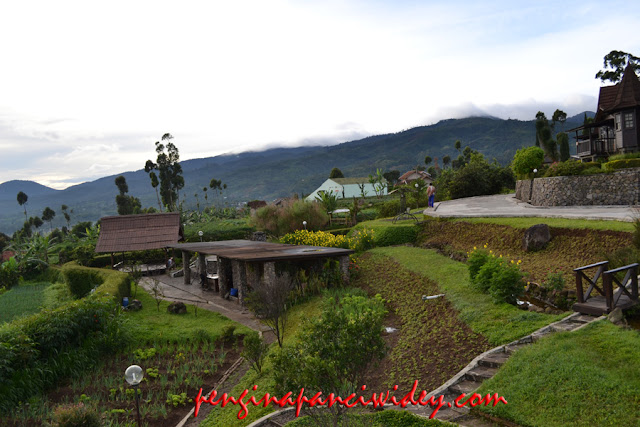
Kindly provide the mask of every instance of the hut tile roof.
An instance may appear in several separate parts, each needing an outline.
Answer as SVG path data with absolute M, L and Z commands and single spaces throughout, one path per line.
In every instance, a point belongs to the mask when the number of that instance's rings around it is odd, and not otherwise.
M 179 212 L 167 213 L 113 216 L 101 218 L 101 224 L 100 235 L 96 247 L 96 252 L 105 253 L 157 249 L 164 248 L 182 239 L 182 233 Z

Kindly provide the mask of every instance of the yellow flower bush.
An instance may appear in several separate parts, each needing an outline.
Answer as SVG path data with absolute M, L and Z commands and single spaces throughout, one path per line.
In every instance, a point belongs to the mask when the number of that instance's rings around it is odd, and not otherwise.
M 373 247 L 373 230 L 363 229 L 357 235 L 352 238 L 342 235 L 336 235 L 322 231 L 297 230 L 293 233 L 287 234 L 280 239 L 280 243 L 290 244 L 340 248 L 347 249 L 351 249 L 359 252 Z

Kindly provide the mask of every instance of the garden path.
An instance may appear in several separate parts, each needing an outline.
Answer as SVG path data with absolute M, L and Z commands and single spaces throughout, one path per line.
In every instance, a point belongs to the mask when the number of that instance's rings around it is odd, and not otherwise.
M 569 206 L 547 207 L 533 206 L 515 199 L 514 194 L 501 194 L 488 196 L 479 196 L 452 200 L 436 203 L 434 208 L 427 208 L 423 213 L 428 216 L 457 218 L 472 217 L 544 217 L 607 220 L 631 221 L 634 217 L 634 209 L 629 206 Z

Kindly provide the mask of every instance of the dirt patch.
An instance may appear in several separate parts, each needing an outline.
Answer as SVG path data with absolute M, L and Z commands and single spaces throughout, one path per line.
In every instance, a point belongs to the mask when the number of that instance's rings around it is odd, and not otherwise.
M 68 382 L 48 393 L 46 397 L 47 405 L 51 410 L 60 405 L 81 402 L 96 409 L 103 417 L 103 422 L 112 423 L 135 422 L 136 417 L 135 394 L 124 380 L 124 370 L 132 364 L 139 364 L 145 372 L 143 381 L 139 387 L 141 418 L 144 424 L 150 426 L 160 426 L 175 425 L 190 411 L 200 388 L 206 393 L 211 390 L 224 374 L 238 359 L 242 350 L 241 337 L 234 343 L 159 343 L 152 347 L 137 350 L 144 352 L 134 356 L 131 352 L 116 355 L 86 377 Z M 16 413 L 9 419 L 3 420 L 3 425 L 13 426 L 30 425 L 43 425 L 50 420 L 50 415 L 37 419 L 26 414 Z M 176 403 L 166 401 L 171 397 L 176 396 Z M 205 418 L 199 413 L 199 421 Z
M 354 281 L 354 285 L 364 288 L 371 294 L 380 294 L 385 300 L 389 313 L 385 320 L 385 326 L 394 326 L 399 330 L 384 337 L 390 349 L 385 358 L 376 365 L 367 370 L 364 383 L 371 392 L 391 390 L 396 396 L 401 396 L 410 390 L 416 380 L 418 380 L 418 391 L 435 389 L 455 374 L 479 354 L 491 348 L 486 338 L 474 332 L 458 318 L 458 313 L 445 297 L 423 301 L 422 296 L 440 294 L 437 284 L 404 268 L 389 258 L 377 255 L 366 254 L 361 257 L 362 268 L 360 276 Z M 394 392 L 392 387 L 398 384 L 398 390 Z
M 569 288 L 573 288 L 573 269 L 585 265 L 605 260 L 608 254 L 631 244 L 631 233 L 615 231 L 580 229 L 550 228 L 552 239 L 546 248 L 538 252 L 529 253 L 522 250 L 522 240 L 524 230 L 503 225 L 457 221 L 433 221 L 424 222 L 418 239 L 421 247 L 433 248 L 457 260 L 464 260 L 464 255 L 475 247 L 481 247 L 485 245 L 495 253 L 507 258 L 522 261 L 521 270 L 528 273 L 527 280 L 542 283 L 549 272 L 560 271 L 564 273 Z

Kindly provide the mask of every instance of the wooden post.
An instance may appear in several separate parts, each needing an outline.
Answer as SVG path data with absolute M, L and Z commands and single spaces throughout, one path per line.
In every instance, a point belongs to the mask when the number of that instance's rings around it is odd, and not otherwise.
M 603 284 L 607 309 L 610 313 L 613 309 L 613 291 L 612 280 L 611 275 L 606 272 L 603 275 Z
M 182 252 L 183 264 L 184 280 L 184 284 L 189 285 L 191 284 L 191 277 L 190 273 L 191 273 L 189 265 L 189 252 L 183 250 Z
M 577 299 L 579 303 L 584 303 L 584 299 L 582 283 L 582 275 L 581 271 L 576 271 L 576 293 Z
M 636 300 L 637 301 L 639 296 L 638 293 L 638 267 L 637 265 L 633 267 L 632 266 L 631 281 L 631 290 L 632 300 Z
M 111 265 L 111 269 L 114 269 L 115 262 L 114 261 L 114 253 L 112 252 L 110 253 Z
M 199 273 L 200 275 L 204 274 L 205 280 L 204 286 L 207 286 L 206 281 L 206 277 L 207 273 L 206 268 L 206 263 L 205 254 L 201 253 L 200 252 L 198 257 L 199 265 Z

